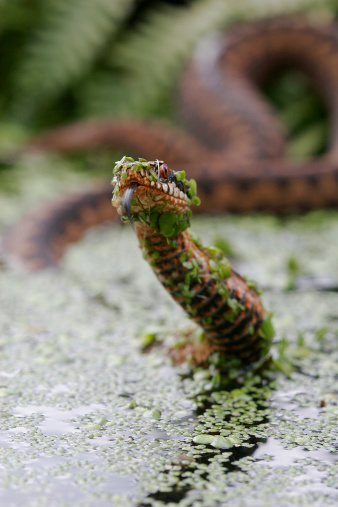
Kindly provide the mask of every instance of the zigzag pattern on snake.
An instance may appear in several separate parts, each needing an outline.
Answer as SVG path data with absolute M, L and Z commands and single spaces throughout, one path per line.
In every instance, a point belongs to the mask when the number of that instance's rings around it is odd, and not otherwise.
M 179 100 L 181 116 L 190 133 L 159 121 L 97 120 L 61 128 L 37 137 L 22 151 L 49 150 L 64 153 L 90 149 L 115 148 L 152 160 L 156 158 L 163 159 L 175 170 L 184 170 L 198 181 L 201 200 L 201 210 L 241 212 L 253 210 L 270 210 L 278 212 L 289 210 L 301 210 L 338 205 L 338 28 L 333 24 L 319 26 L 300 18 L 280 18 L 232 28 L 222 37 L 210 39 L 199 47 L 193 60 L 184 73 Z M 4 241 L 5 250 L 18 257 L 32 270 L 55 265 L 68 243 L 79 238 L 86 228 L 114 217 L 110 203 L 111 187 L 107 185 L 94 191 L 65 198 L 35 211 L 10 230 Z M 272 108 L 263 100 L 259 88 L 269 76 L 278 70 L 289 66 L 298 68 L 308 75 L 322 96 L 330 113 L 331 135 L 328 153 L 316 159 L 299 164 L 287 160 L 284 154 L 285 136 Z

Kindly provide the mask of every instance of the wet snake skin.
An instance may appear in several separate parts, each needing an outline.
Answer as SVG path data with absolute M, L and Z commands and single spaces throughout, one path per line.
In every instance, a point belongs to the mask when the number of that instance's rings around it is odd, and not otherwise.
M 113 181 L 114 189 L 112 203 L 123 218 L 127 217 L 133 225 L 145 258 L 151 266 L 156 276 L 176 302 L 181 305 L 191 319 L 203 329 L 203 340 L 188 349 L 190 358 L 194 363 L 204 363 L 212 353 L 220 353 L 222 358 L 247 365 L 264 357 L 268 350 L 273 333 L 270 317 L 264 309 L 254 284 L 248 282 L 232 269 L 230 262 L 220 250 L 214 247 L 204 248 L 200 242 L 193 237 L 189 229 L 191 213 L 190 207 L 192 203 L 199 203 L 195 180 L 186 180 L 184 172 L 174 172 L 165 163 L 158 161 L 149 162 L 128 160 L 124 157 L 115 167 Z
M 254 210 L 267 210 L 276 212 L 297 211 L 338 205 L 338 28 L 333 24 L 321 25 L 297 17 L 267 20 L 232 28 L 223 36 L 208 39 L 199 46 L 192 61 L 184 72 L 179 97 L 179 111 L 186 130 L 174 127 L 163 121 L 94 120 L 60 128 L 38 136 L 23 151 L 46 150 L 67 153 L 84 150 L 105 149 L 121 149 L 126 153 L 152 160 L 156 158 L 164 160 L 176 171 L 184 170 L 198 182 L 201 204 L 199 211 L 221 212 L 246 212 Z M 37 269 L 55 265 L 69 243 L 79 238 L 87 228 L 100 222 L 114 218 L 110 203 L 111 187 L 106 185 L 94 191 L 65 198 L 56 203 L 52 202 L 27 216 L 9 231 L 4 241 L 5 250 L 23 261 L 28 268 Z M 259 87 L 276 71 L 294 66 L 309 76 L 323 98 L 330 116 L 331 132 L 328 151 L 323 156 L 301 163 L 292 162 L 285 157 L 285 136 L 273 110 L 262 97 Z

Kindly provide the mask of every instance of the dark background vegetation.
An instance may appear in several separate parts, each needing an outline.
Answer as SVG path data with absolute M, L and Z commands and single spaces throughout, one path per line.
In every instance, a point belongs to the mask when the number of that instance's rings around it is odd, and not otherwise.
M 223 29 L 239 20 L 247 20 L 302 11 L 317 19 L 332 20 L 337 10 L 336 0 L 280 2 L 279 6 L 274 2 L 197 0 L 4 0 L 0 6 L 0 67 L 1 71 L 0 101 L 2 132 L 17 126 L 32 132 L 86 117 L 101 116 L 165 116 L 176 121 L 176 111 L 174 103 L 175 91 L 180 73 L 198 40 L 207 33 Z M 291 140 L 289 152 L 293 158 L 302 158 L 325 151 L 328 137 L 327 111 L 305 77 L 294 70 L 269 82 L 264 91 L 274 103 L 290 133 Z

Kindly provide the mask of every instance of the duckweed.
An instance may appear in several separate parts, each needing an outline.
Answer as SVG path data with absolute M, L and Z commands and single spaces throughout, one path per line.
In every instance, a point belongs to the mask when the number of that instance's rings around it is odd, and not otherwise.
M 230 238 L 249 278 L 254 277 L 266 288 L 264 299 L 274 311 L 276 338 L 272 345 L 272 362 L 251 371 L 225 370 L 218 358 L 205 370 L 192 370 L 185 364 L 173 368 L 165 352 L 192 326 L 159 285 L 137 251 L 133 232 L 110 227 L 90 233 L 84 241 L 69 250 L 60 271 L 30 274 L 4 263 L 1 273 L 2 289 L 0 293 L 1 363 L 1 435 L 0 457 L 2 465 L 0 499 L 3 505 L 57 507 L 79 503 L 86 505 L 179 505 L 183 507 L 203 505 L 300 505 L 337 505 L 337 480 L 338 402 L 336 388 L 338 369 L 337 328 L 337 294 L 333 292 L 279 291 L 286 286 L 285 259 L 291 255 L 286 238 L 294 245 L 302 237 L 299 259 L 306 261 L 307 271 L 315 276 L 327 270 L 334 275 L 338 270 L 335 242 L 338 228 L 338 214 L 322 212 L 320 222 L 307 227 L 305 219 L 285 219 L 282 228 L 268 217 L 236 217 L 195 219 L 195 226 L 208 244 L 216 234 Z M 49 176 L 48 161 L 34 159 L 13 175 L 22 191 L 15 200 L 2 194 L 0 226 L 3 230 L 22 212 L 32 206 L 44 195 L 68 190 L 83 183 L 84 176 L 68 174 L 61 162 L 53 161 L 55 178 Z M 140 329 L 153 322 L 161 331 L 161 346 L 145 354 L 140 351 Z M 212 441 L 228 443 L 229 448 L 213 446 Z

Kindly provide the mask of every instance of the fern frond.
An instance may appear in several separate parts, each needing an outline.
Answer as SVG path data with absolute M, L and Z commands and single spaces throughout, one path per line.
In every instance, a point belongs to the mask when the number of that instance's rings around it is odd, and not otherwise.
M 17 76 L 17 88 L 14 99 L 15 108 L 21 117 L 23 109 L 33 114 L 38 109 L 41 103 L 52 99 L 59 94 L 68 86 L 87 72 L 106 41 L 120 26 L 121 21 L 127 17 L 135 0 L 46 0 L 44 6 L 45 15 L 40 28 L 35 35 L 18 69 Z
M 117 66 L 123 70 L 118 76 L 115 72 L 102 72 L 95 75 L 84 90 L 82 100 L 82 114 L 91 115 L 149 113 L 154 106 L 154 101 L 158 103 L 168 90 L 172 88 L 184 63 L 190 55 L 194 46 L 201 37 L 212 30 L 218 30 L 235 19 L 251 19 L 281 14 L 318 7 L 322 8 L 330 4 L 330 0 L 284 0 L 283 2 L 271 0 L 243 0 L 236 2 L 220 0 L 198 0 L 185 9 L 167 8 L 150 12 L 144 23 L 131 33 L 129 33 L 127 38 L 112 48 L 111 57 L 112 69 Z

